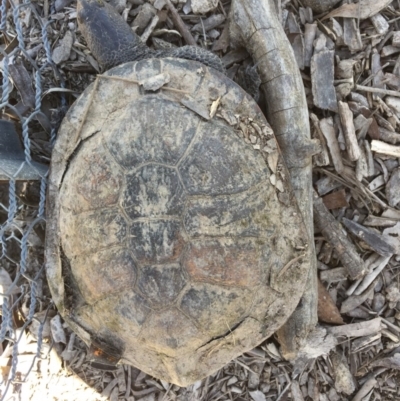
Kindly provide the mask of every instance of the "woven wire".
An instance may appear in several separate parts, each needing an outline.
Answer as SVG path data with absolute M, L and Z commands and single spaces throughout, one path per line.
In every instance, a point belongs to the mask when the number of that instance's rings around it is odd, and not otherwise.
M 11 278 L 12 284 L 4 288 L 0 281 L 0 301 L 2 298 L 2 308 L 0 332 L 0 343 L 4 348 L 4 352 L 9 350 L 11 362 L 6 374 L 0 375 L 0 401 L 4 400 L 12 388 L 25 381 L 37 358 L 43 358 L 42 346 L 43 340 L 42 335 L 45 321 L 51 305 L 45 310 L 45 315 L 39 321 L 36 355 L 32 355 L 32 363 L 29 369 L 24 368 L 23 375 L 19 370 L 19 344 L 24 333 L 36 317 L 35 313 L 39 310 L 38 288 L 44 277 L 44 262 L 33 275 L 29 265 L 30 237 L 38 226 L 44 227 L 47 173 L 39 172 L 33 163 L 31 136 L 34 124 L 42 112 L 42 107 L 44 74 L 50 73 L 59 78 L 59 73 L 51 58 L 51 48 L 46 29 L 50 23 L 38 13 L 39 8 L 37 3 L 25 2 L 15 2 L 11 0 L 0 0 L 0 34 L 10 42 L 16 42 L 17 46 L 5 45 L 0 46 L 0 71 L 2 78 L 1 89 L 0 118 L 13 122 L 19 132 L 24 151 L 24 158 L 18 171 L 11 176 L 2 166 L 0 153 L 0 172 L 9 179 L 0 183 L 5 189 L 8 185 L 8 202 L 0 202 L 0 210 L 6 217 L 2 218 L 0 228 L 0 269 L 7 272 Z M 35 94 L 33 107 L 21 114 L 11 97 L 21 100 L 21 95 L 15 90 L 8 67 L 17 61 L 23 63 L 30 75 Z M 38 207 L 29 206 L 29 218 L 25 221 L 21 217 L 26 206 L 18 197 L 17 188 L 21 183 L 18 176 L 19 172 L 27 167 L 36 171 L 40 197 Z M 35 60 L 29 55 L 30 43 L 24 36 L 22 15 L 29 11 L 40 31 L 41 57 Z M 22 323 L 16 324 L 15 317 L 21 310 L 22 303 L 26 306 L 23 314 Z M 54 143 L 56 131 L 53 123 L 49 137 L 49 144 Z M 65 99 L 60 99 L 61 105 L 65 106 Z M 19 257 L 15 261 L 14 254 L 19 252 Z M 11 112 L 13 117 L 9 118 Z

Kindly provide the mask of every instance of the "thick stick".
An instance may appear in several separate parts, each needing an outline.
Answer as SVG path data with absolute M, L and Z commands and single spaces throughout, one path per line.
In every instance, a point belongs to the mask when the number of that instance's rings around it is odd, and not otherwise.
M 278 335 L 284 356 L 289 359 L 296 358 L 306 342 L 307 336 L 314 328 L 317 322 L 317 294 L 316 261 L 313 238 L 311 155 L 317 152 L 318 147 L 315 142 L 311 141 L 307 106 L 302 81 L 292 49 L 281 26 L 272 0 L 232 0 L 230 23 L 231 43 L 239 46 L 243 46 L 249 51 L 258 67 L 268 108 L 267 113 L 268 119 L 276 135 L 291 176 L 291 181 L 309 236 L 308 255 L 310 266 L 308 283 L 303 297 L 299 305 L 287 323 L 279 330 Z

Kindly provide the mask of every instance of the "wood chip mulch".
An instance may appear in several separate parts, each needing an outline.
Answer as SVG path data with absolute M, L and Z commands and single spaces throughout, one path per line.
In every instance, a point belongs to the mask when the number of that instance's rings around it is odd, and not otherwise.
M 10 386 L 9 397 L 20 395 L 23 399 L 61 399 L 161 401 L 174 400 L 335 401 L 400 400 L 400 178 L 400 3 L 380 0 L 362 0 L 356 4 L 338 4 L 329 12 L 317 14 L 297 0 L 279 2 L 282 22 L 293 49 L 303 79 L 309 108 L 312 136 L 322 143 L 322 152 L 313 158 L 315 242 L 318 257 L 319 293 L 319 320 L 338 343 L 329 354 L 299 365 L 284 360 L 279 351 L 279 344 L 272 337 L 252 351 L 238 358 L 217 373 L 186 389 L 157 380 L 128 365 L 111 370 L 97 369 L 88 362 L 84 345 L 59 318 L 50 302 L 50 296 L 42 275 L 36 317 L 38 322 L 46 316 L 42 357 L 35 362 L 25 384 Z M 110 0 L 141 37 L 156 48 L 194 43 L 219 53 L 232 79 L 239 76 L 241 67 L 251 64 L 247 50 L 229 48 L 228 18 L 230 1 L 181 1 L 157 0 Z M 59 123 L 68 107 L 99 71 L 99 66 L 88 50 L 77 28 L 75 4 L 69 0 L 35 1 L 35 8 L 41 17 L 52 22 L 47 28 L 53 59 L 58 67 L 58 77 L 49 69 L 42 72 L 43 108 L 51 121 Z M 22 58 L 16 59 L 9 71 L 14 83 L 15 98 L 21 113 L 35 105 L 34 75 Z M 38 21 L 28 7 L 21 10 L 22 29 L 29 55 L 39 63 L 44 54 Z M 32 151 L 37 161 L 48 163 L 51 153 L 48 121 L 38 119 L 31 138 Z M 38 329 L 37 322 L 23 336 L 19 349 L 19 376 L 23 380 L 36 352 Z M 22 183 L 18 190 L 21 202 L 20 225 L 38 203 L 38 186 Z M 31 274 L 38 272 L 43 263 L 43 232 L 32 233 L 29 263 Z M 4 342 L 0 362 L 3 379 L 9 374 L 13 346 Z M 15 263 L 2 263 L 3 284 L 15 277 Z M 7 204 L 7 185 L 0 184 L 0 202 Z M 20 310 L 21 322 L 29 307 L 23 297 Z M 72 371 L 96 391 L 73 379 Z M 10 37 L 16 35 L 11 22 L 7 26 Z M 356 276 L 361 271 L 365 273 L 361 279 L 349 279 Z M 217 7 L 208 12 L 214 2 Z

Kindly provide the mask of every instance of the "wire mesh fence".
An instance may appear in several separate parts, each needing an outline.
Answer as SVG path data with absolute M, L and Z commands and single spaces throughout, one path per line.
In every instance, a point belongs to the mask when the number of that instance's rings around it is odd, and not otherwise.
M 2 306 L 0 336 L 0 399 L 4 400 L 26 380 L 37 358 L 45 358 L 49 347 L 44 352 L 43 341 L 44 324 L 52 306 L 49 294 L 43 289 L 44 273 L 44 261 L 43 256 L 44 242 L 46 189 L 49 157 L 56 130 L 56 123 L 54 117 L 65 104 L 65 99 L 56 91 L 49 90 L 52 86 L 62 87 L 62 79 L 51 57 L 51 50 L 47 29 L 51 21 L 47 20 L 42 4 L 12 0 L 1 0 L 0 42 L 0 70 L 2 78 L 0 112 L 0 300 Z M 25 338 L 28 326 L 35 327 L 36 343 L 27 350 Z

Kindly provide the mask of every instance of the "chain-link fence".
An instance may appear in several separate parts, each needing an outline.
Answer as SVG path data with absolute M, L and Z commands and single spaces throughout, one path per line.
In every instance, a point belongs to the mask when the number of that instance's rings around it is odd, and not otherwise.
M 14 391 L 25 381 L 37 358 L 45 358 L 49 347 L 43 352 L 43 335 L 44 323 L 52 305 L 49 297 L 42 285 L 45 279 L 43 251 L 44 245 L 46 185 L 51 146 L 55 138 L 55 127 L 60 118 L 59 111 L 65 104 L 65 99 L 51 87 L 62 88 L 62 80 L 56 66 L 52 61 L 47 29 L 51 21 L 47 20 L 49 5 L 46 0 L 44 4 L 6 0 L 1 0 L 1 18 L 0 69 L 2 77 L 0 136 L 0 298 L 2 305 L 0 337 L 0 362 L 1 376 L 0 396 L 3 401 L 15 386 Z M 31 331 L 37 342 L 27 350 L 26 334 L 28 326 L 37 328 Z M 23 341 L 24 354 L 22 358 L 21 345 Z

